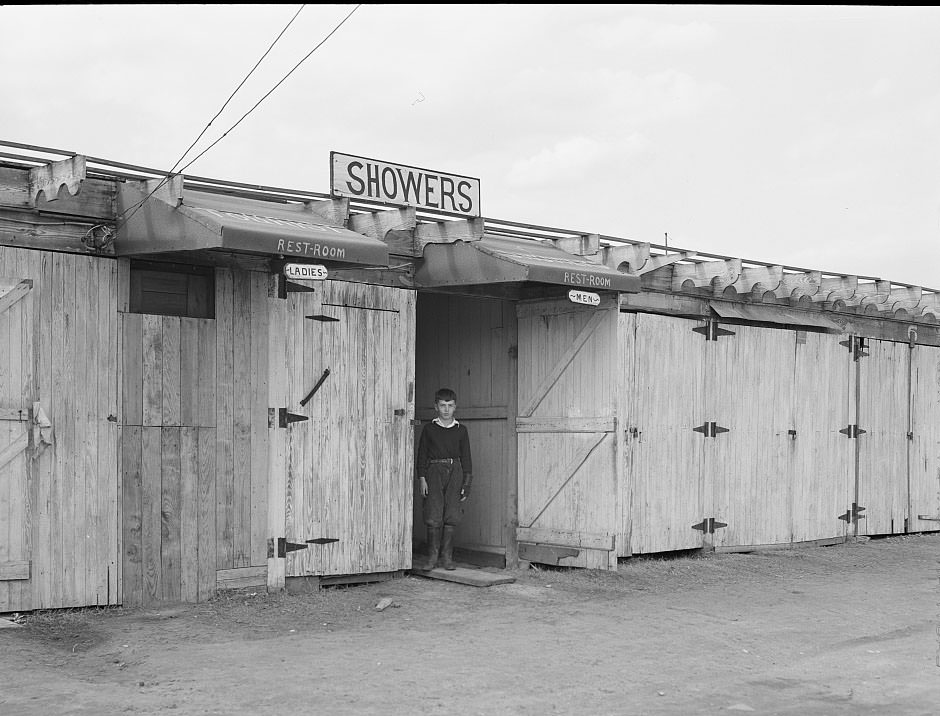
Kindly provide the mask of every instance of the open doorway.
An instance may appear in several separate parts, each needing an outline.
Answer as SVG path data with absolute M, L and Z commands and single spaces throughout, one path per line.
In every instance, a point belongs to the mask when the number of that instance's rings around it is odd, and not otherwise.
M 415 428 L 416 446 L 423 426 L 434 417 L 433 402 L 435 391 L 441 387 L 452 388 L 457 394 L 457 419 L 466 425 L 470 434 L 474 473 L 473 489 L 455 538 L 456 560 L 488 566 L 504 566 L 515 561 L 516 471 L 517 467 L 514 422 L 516 411 L 516 302 L 493 298 L 422 292 L 418 294 L 416 325 L 416 416 L 421 424 Z M 416 554 L 425 554 L 426 530 L 422 514 L 422 497 L 416 492 L 414 502 L 414 546 Z

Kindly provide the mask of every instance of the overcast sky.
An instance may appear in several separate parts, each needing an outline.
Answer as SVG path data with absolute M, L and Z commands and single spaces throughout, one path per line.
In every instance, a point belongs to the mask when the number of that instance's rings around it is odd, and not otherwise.
M 343 27 L 228 136 L 190 168 L 190 174 L 328 193 L 330 150 L 478 177 L 485 216 L 660 243 L 719 254 L 940 288 L 940 8 L 554 5 L 362 5 Z M 170 169 L 301 5 L 243 6 L 0 6 L 0 138 L 164 169 Z M 297 19 L 196 149 L 218 138 L 356 6 L 310 5 Z

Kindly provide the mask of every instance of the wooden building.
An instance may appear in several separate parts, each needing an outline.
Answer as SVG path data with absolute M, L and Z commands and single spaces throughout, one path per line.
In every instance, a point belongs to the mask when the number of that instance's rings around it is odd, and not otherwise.
M 279 590 L 295 580 L 334 581 L 401 574 L 424 534 L 413 492 L 413 452 L 421 421 L 432 417 L 434 389 L 447 385 L 458 392 L 458 416 L 471 427 L 476 480 L 457 544 L 491 563 L 514 565 L 519 559 L 609 569 L 633 554 L 700 548 L 733 549 L 839 541 L 856 535 L 913 533 L 940 528 L 940 304 L 937 292 L 898 283 L 682 251 L 619 239 L 346 197 L 181 176 L 7 141 L 0 157 L 0 612 L 56 607 L 205 600 L 221 587 L 257 585 Z M 288 262 L 326 267 L 327 281 L 286 280 Z M 574 289 L 591 305 L 569 300 Z

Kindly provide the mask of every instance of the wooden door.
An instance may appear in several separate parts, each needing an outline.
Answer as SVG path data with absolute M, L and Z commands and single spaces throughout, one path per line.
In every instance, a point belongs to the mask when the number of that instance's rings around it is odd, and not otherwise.
M 649 553 L 702 547 L 703 533 L 691 527 L 703 519 L 702 475 L 704 439 L 692 429 L 706 420 L 704 409 L 704 361 L 706 342 L 701 334 L 691 330 L 702 323 L 684 319 L 645 314 L 621 317 L 621 330 L 634 336 L 627 336 L 635 348 L 624 352 L 627 361 L 624 366 L 627 410 L 624 421 L 625 438 L 630 462 L 625 501 L 628 505 L 630 549 L 634 553 Z
M 845 434 L 845 427 L 855 420 L 855 363 L 849 350 L 840 343 L 841 335 L 797 332 L 795 344 L 795 382 L 792 404 L 791 438 L 787 443 L 789 462 L 787 480 L 791 489 L 791 521 L 792 541 L 799 542 L 845 538 L 850 522 L 843 518 L 854 500 L 854 473 L 856 440 Z
M 858 522 L 858 535 L 898 534 L 905 532 L 905 521 L 908 516 L 908 453 L 910 373 L 911 349 L 908 344 L 869 339 L 866 349 L 869 355 L 860 357 L 857 363 L 859 373 L 857 425 L 864 431 L 858 438 L 858 480 L 856 503 L 865 510 Z
M 411 565 L 413 458 L 414 292 L 384 287 L 328 281 L 311 293 L 290 294 L 286 320 L 287 411 L 300 418 L 279 429 L 285 431 L 285 511 L 287 576 L 360 574 L 402 570 Z
M 32 303 L 29 297 L 33 283 L 28 280 L 0 278 L 0 612 L 31 608 L 29 602 L 31 559 L 30 491 L 31 487 L 32 460 L 31 417 L 33 413 L 30 383 L 34 374 Z
M 621 522 L 619 501 L 617 423 L 619 394 L 619 360 L 616 356 L 618 310 L 610 304 L 593 309 L 582 309 L 569 302 L 543 302 L 518 306 L 519 367 L 518 388 L 518 501 L 520 558 L 594 568 L 617 569 L 615 543 Z
M 911 353 L 911 435 L 909 461 L 909 531 L 915 532 L 940 530 L 940 347 L 916 345 Z
M 725 327 L 735 332 L 707 342 L 704 421 L 714 424 L 712 431 L 700 426 L 704 452 L 704 486 L 705 518 L 712 518 L 727 526 L 715 529 L 713 545 L 723 547 L 786 543 L 790 541 L 790 493 L 786 478 L 790 433 L 790 406 L 794 389 L 794 331 L 734 325 Z

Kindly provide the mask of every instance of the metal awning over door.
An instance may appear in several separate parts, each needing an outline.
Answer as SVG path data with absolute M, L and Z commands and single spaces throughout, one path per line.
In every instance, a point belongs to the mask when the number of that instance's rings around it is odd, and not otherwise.
M 424 262 L 415 275 L 418 288 L 435 288 L 472 285 L 529 282 L 556 284 L 587 291 L 640 292 L 640 280 L 638 276 L 621 272 L 585 257 L 567 253 L 544 241 L 510 238 L 486 235 L 479 241 L 444 244 L 428 244 L 424 250 Z
M 823 313 L 792 309 L 784 306 L 735 303 L 716 301 L 709 301 L 709 307 L 722 318 L 738 319 L 756 322 L 769 323 L 794 327 L 809 327 L 823 329 L 829 332 L 841 333 L 844 328 Z
M 298 205 L 186 190 L 176 204 L 168 203 L 166 197 L 158 194 L 147 200 L 136 212 L 132 208 L 146 196 L 139 188 L 127 187 L 122 190 L 122 209 L 130 216 L 119 231 L 114 252 L 119 256 L 143 256 L 160 253 L 211 250 L 267 255 L 291 260 L 373 266 L 388 266 L 388 248 L 384 242 L 329 223 L 324 218 Z

